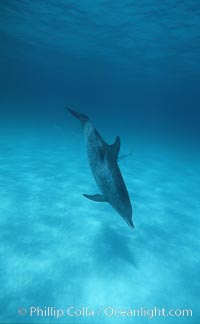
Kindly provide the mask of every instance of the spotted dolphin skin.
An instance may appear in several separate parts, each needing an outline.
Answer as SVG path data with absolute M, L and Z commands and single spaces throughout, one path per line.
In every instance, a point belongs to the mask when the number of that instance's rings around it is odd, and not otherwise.
M 86 198 L 98 202 L 107 202 L 117 211 L 130 227 L 134 227 L 132 219 L 132 209 L 130 200 L 128 192 L 124 181 L 118 165 L 118 156 L 120 148 L 120 139 L 117 135 L 115 142 L 111 145 L 107 144 L 100 135 L 94 127 L 88 117 L 71 109 L 67 107 L 65 108 L 74 116 L 79 119 L 82 125 L 86 142 L 88 158 L 89 163 L 91 170 L 99 189 L 102 194 L 97 194 L 93 195 L 83 194 Z

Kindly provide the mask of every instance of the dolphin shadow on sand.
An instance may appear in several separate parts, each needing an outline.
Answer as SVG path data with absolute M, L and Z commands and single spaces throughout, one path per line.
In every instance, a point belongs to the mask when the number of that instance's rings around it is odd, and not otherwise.
M 102 261 L 102 267 L 105 267 L 105 260 L 107 260 L 106 264 L 113 269 L 113 263 L 116 267 L 118 264 L 121 270 L 121 263 L 127 263 L 137 269 L 136 261 L 134 255 L 134 251 L 129 246 L 129 238 L 120 233 L 115 229 L 108 225 L 109 226 L 102 225 L 94 243 L 95 249 L 94 254 L 97 261 L 100 266 Z

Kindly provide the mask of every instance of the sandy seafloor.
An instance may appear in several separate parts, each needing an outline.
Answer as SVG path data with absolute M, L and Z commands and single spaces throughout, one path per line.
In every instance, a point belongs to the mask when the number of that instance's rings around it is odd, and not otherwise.
M 89 201 L 83 197 L 82 193 L 94 194 L 98 191 L 88 165 L 83 136 L 81 130 L 64 129 L 53 125 L 51 132 L 46 130 L 23 129 L 9 133 L 4 130 L 1 135 L 0 176 L 0 214 L 1 242 L 0 246 L 1 268 L 0 288 L 2 297 L 0 321 L 6 323 L 60 323 L 172 323 L 197 323 L 200 316 L 198 295 L 200 287 L 199 279 L 200 211 L 199 191 L 200 165 L 198 155 L 190 156 L 186 153 L 181 155 L 161 146 L 149 147 L 122 134 L 122 153 L 133 149 L 133 155 L 119 163 L 130 194 L 133 207 L 134 230 L 130 229 L 120 216 L 107 204 Z M 80 309 L 83 305 L 95 309 L 111 306 L 117 309 L 154 308 L 193 309 L 192 318 L 183 317 L 157 318 L 150 319 L 146 317 L 135 318 L 121 317 L 70 317 L 64 316 L 58 320 L 54 317 L 42 317 L 18 316 L 18 308 L 36 306 L 43 307 L 51 306 L 64 309 L 72 305 Z
M 0 0 L 0 324 L 78 323 L 82 324 L 149 323 L 200 324 L 200 319 L 200 142 L 200 91 L 200 0 L 125 0 L 121 1 L 107 0 Z M 82 194 L 97 194 L 98 190 L 89 168 L 82 132 L 78 121 L 64 111 L 66 104 L 89 116 L 105 140 L 111 144 L 119 134 L 121 140 L 121 155 L 133 151 L 132 155 L 119 163 L 130 195 L 133 208 L 134 230 L 130 229 L 120 216 L 107 203 L 96 203 L 84 198 Z M 97 311 L 107 307 L 116 309 L 165 308 L 166 312 L 170 309 L 192 309 L 193 317 L 155 317 L 97 316 Z M 30 307 L 53 307 L 66 310 L 70 305 L 76 308 L 88 307 L 96 312 L 94 317 L 79 317 L 29 316 Z

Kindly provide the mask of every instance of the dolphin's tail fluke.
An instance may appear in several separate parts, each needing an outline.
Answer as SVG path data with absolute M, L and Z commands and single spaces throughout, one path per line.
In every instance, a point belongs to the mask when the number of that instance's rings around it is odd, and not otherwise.
M 89 117 L 85 115 L 75 111 L 68 107 L 65 108 L 74 116 L 79 119 L 82 125 L 84 125 L 89 119 Z

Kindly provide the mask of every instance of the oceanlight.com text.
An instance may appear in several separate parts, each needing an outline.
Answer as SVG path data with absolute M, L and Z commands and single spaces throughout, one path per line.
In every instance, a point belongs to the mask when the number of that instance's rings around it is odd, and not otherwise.
M 18 308 L 18 315 L 22 317 L 26 316 L 33 317 L 52 317 L 56 318 L 69 317 L 93 317 L 97 316 L 106 317 L 145 317 L 151 319 L 157 317 L 192 317 L 193 313 L 191 308 L 185 309 L 173 308 L 169 309 L 156 307 L 150 308 L 145 307 L 135 308 L 117 308 L 110 306 L 97 308 L 89 306 L 68 306 L 65 308 L 59 308 L 51 306 L 42 307 L 36 306 L 29 307 L 22 307 Z

